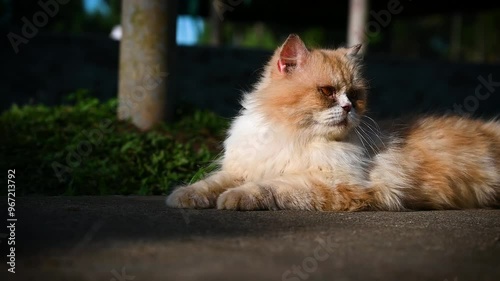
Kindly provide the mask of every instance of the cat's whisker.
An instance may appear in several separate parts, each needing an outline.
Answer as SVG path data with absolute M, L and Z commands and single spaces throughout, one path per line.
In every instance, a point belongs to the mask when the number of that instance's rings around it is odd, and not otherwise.
M 355 130 L 354 130 L 358 136 L 361 143 L 365 152 L 368 153 L 369 153 L 368 149 L 365 144 L 365 142 L 366 140 L 364 138 L 358 130 L 356 127 Z M 363 141 L 364 139 L 365 141 Z
M 365 146 L 363 141 L 359 135 L 359 133 L 355 127 L 354 131 L 358 137 L 359 141 L 360 140 L 364 150 L 367 151 L 366 146 Z
M 362 118 L 365 118 L 369 120 L 367 120 L 361 119 L 361 122 L 372 129 L 374 131 L 376 131 L 382 134 L 382 131 L 378 124 L 373 119 L 368 116 L 364 115 L 366 116 L 362 116 Z M 367 121 L 372 121 L 370 122 L 374 124 L 371 124 Z
M 363 127 L 359 127 L 359 130 L 363 133 L 365 137 L 371 141 L 371 143 L 375 145 L 376 144 L 374 140 L 371 136 L 369 132 L 366 131 Z
M 384 133 L 380 131 L 380 128 L 377 133 L 376 130 L 378 129 L 375 129 L 369 124 L 365 122 L 363 121 L 365 120 L 361 120 L 361 124 L 366 126 L 378 139 L 382 145 L 386 148 L 385 142 L 382 140 L 381 135 L 384 136 Z
M 379 133 L 377 134 L 384 137 L 386 136 L 385 134 L 379 126 L 377 122 L 370 117 L 365 115 L 361 117 L 369 119 L 367 120 L 363 120 L 362 118 L 361 122 L 368 127 L 375 133 Z M 370 122 L 374 124 L 373 125 L 368 122 L 368 121 L 372 121 Z
M 380 133 L 381 131 L 381 130 L 377 122 L 372 118 L 366 115 L 362 116 L 365 118 L 366 118 L 373 123 L 376 128 Z
M 370 147 L 371 151 L 375 153 L 379 153 L 379 150 L 373 139 L 372 139 L 366 131 L 364 131 L 362 127 L 358 127 L 358 128 L 360 132 L 360 136 L 367 142 Z
M 372 132 L 379 141 L 381 145 L 385 148 L 386 148 L 386 146 L 384 142 L 380 136 L 381 134 L 382 136 L 382 132 L 375 132 L 373 128 L 369 125 L 365 123 L 362 124 L 367 126 L 365 127 Z M 370 135 L 368 134 L 370 133 L 366 132 L 367 135 Z M 375 143 L 375 142 L 372 138 L 373 143 Z

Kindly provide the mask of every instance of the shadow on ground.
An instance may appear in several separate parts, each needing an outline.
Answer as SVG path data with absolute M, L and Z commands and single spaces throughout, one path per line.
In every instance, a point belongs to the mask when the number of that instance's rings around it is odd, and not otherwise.
M 392 213 L 388 212 L 334 213 L 285 211 L 238 212 L 211 210 L 179 210 L 166 208 L 163 197 L 135 197 L 113 196 L 109 197 L 26 197 L 17 199 L 16 252 L 16 280 L 104 280 L 108 281 L 139 280 L 385 280 L 458 280 L 500 280 L 500 210 L 433 211 Z

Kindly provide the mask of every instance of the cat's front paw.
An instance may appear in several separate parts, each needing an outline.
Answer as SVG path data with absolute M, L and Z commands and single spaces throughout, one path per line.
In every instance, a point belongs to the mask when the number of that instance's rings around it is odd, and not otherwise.
M 221 194 L 217 200 L 217 209 L 235 210 L 239 210 L 246 211 L 251 210 L 274 209 L 268 203 L 262 195 L 261 191 L 257 185 L 247 184 L 236 188 L 230 189 Z
M 215 207 L 216 199 L 216 195 L 210 193 L 207 188 L 202 187 L 198 186 L 191 185 L 189 186 L 180 187 L 175 190 L 167 197 L 166 202 L 167 206 L 173 208 L 184 208 L 199 209 L 210 208 Z

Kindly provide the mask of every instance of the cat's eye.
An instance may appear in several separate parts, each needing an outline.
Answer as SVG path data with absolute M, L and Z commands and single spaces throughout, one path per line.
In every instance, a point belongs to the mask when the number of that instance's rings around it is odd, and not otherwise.
M 358 100 L 359 98 L 359 93 L 355 91 L 352 91 L 348 93 L 348 96 L 349 100 L 354 101 Z
M 336 89 L 332 86 L 320 86 L 319 88 L 318 86 L 318 91 L 323 95 L 330 98 L 334 98 L 334 97 L 336 94 Z
M 350 101 L 351 100 L 353 102 L 357 101 L 357 100 L 361 99 L 361 95 L 362 93 L 356 90 L 352 90 L 354 91 L 351 91 L 347 94 Z

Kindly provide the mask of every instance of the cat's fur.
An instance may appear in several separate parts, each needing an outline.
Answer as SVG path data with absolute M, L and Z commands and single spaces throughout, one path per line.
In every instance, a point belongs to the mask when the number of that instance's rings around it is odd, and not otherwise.
M 224 152 L 220 162 L 221 168 L 206 178 L 191 185 L 178 188 L 167 197 L 167 206 L 179 208 L 212 208 L 236 210 L 287 209 L 334 211 L 432 209 L 454 209 L 498 206 L 500 201 L 500 122 L 486 121 L 451 116 L 423 117 L 414 121 L 404 130 L 387 138 L 373 124 L 360 124 L 366 109 L 366 82 L 361 73 L 361 64 L 357 54 L 360 46 L 348 48 L 309 50 L 297 35 L 291 35 L 283 45 L 277 49 L 267 65 L 261 79 L 253 91 L 244 96 L 242 112 L 234 120 L 224 143 Z

